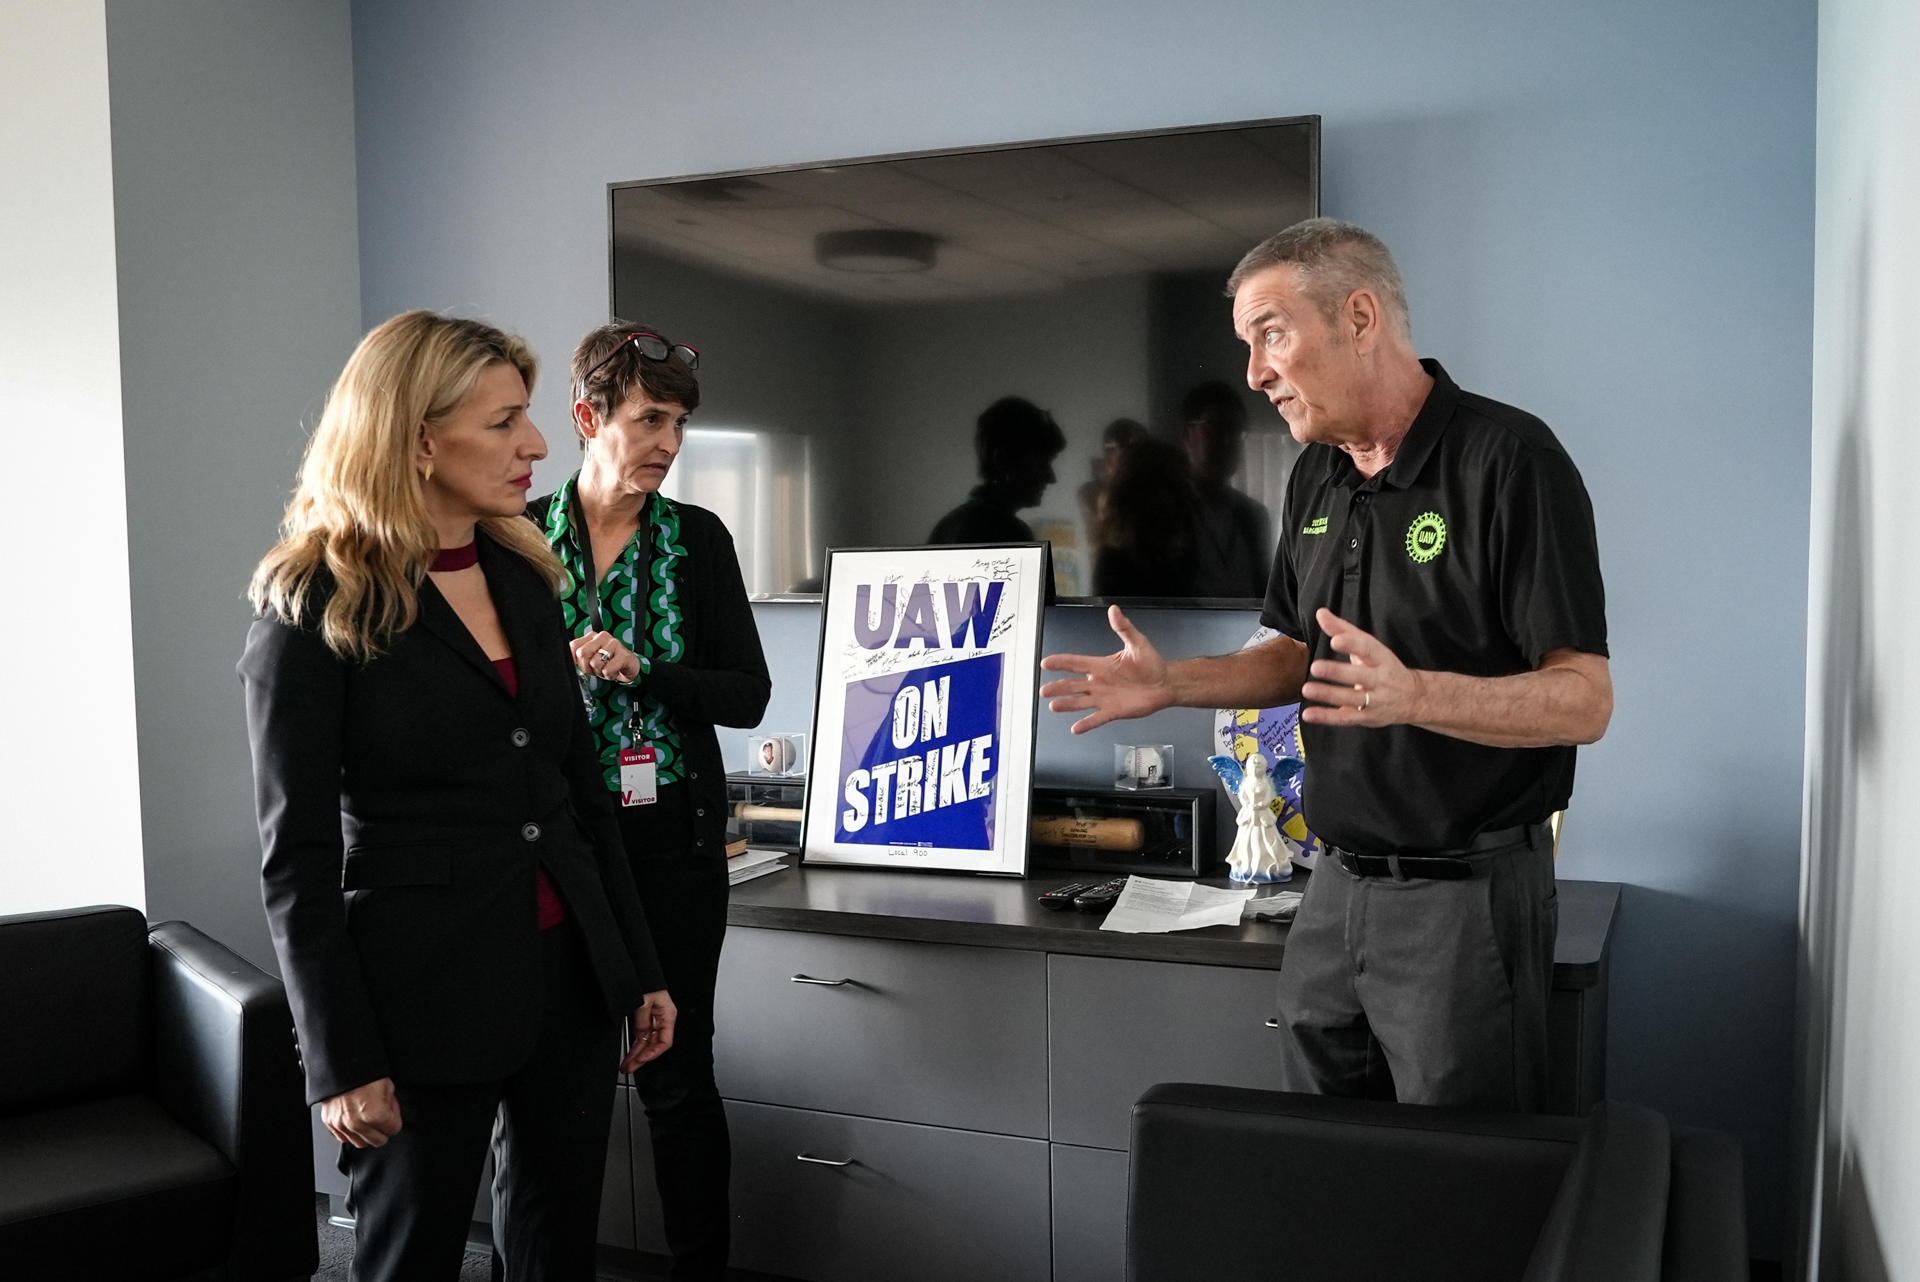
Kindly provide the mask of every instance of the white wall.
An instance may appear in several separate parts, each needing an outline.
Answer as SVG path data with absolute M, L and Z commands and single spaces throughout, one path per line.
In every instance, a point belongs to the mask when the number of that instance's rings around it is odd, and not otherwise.
M 1914 128 L 1920 113 L 1920 9 L 1908 0 L 1823 0 L 1820 16 L 1812 490 L 1807 701 L 1806 831 L 1801 925 L 1802 955 L 1800 1150 L 1806 1163 L 1799 1207 L 1807 1229 L 1801 1260 L 1810 1276 L 1833 1282 L 1920 1279 L 1920 1009 L 1913 998 L 1920 957 L 1920 702 L 1913 655 L 1920 628 L 1920 573 L 1916 573 L 1913 480 L 1920 462 L 1920 156 Z
M 135 733 L 134 656 L 130 603 L 109 117 L 107 35 L 101 2 L 30 2 L 9 7 L 0 40 L 0 168 L 7 193 L 0 201 L 0 408 L 16 516 L 0 557 L 0 669 L 6 675 L 6 733 L 0 737 L 0 811 L 7 815 L 7 836 L 0 844 L 0 914 L 105 902 L 144 907 L 140 804 L 142 779 Z

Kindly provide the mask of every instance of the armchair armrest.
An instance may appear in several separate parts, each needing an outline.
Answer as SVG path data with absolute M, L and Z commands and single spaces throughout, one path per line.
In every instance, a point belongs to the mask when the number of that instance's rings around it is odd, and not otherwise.
M 234 1278 L 306 1276 L 317 1264 L 312 1195 L 311 1136 L 290 1011 L 282 983 L 184 922 L 169 922 L 151 929 L 155 1095 L 176 1118 L 221 1151 L 238 1171 L 235 1246 L 227 1267 Z

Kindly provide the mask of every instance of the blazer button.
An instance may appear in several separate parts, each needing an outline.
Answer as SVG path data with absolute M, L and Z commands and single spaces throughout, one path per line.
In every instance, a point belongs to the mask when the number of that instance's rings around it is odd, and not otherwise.
M 512 744 L 517 747 L 525 747 L 530 741 L 530 734 L 525 728 L 516 728 L 510 736 Z
M 704 817 L 706 811 L 702 808 L 696 808 L 696 817 Z
M 524 825 L 521 830 L 521 834 L 524 840 L 531 842 L 538 841 L 542 833 L 539 825 L 531 822 Z

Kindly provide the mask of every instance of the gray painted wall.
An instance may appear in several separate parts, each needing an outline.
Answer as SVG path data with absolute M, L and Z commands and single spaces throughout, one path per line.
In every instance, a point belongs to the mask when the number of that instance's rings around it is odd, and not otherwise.
M 110 0 L 107 11 L 134 648 L 148 911 L 151 919 L 185 918 L 270 970 L 273 960 L 261 905 L 250 771 L 240 687 L 233 670 L 251 614 L 240 597 L 254 564 L 271 543 L 305 440 L 333 378 L 360 334 L 349 9 L 345 0 L 175 0 L 167 5 Z
M 667 7 L 596 0 L 532 7 L 509 0 L 359 0 L 353 12 L 364 321 L 416 305 L 468 310 L 522 331 L 552 360 L 607 311 L 605 182 L 910 150 L 1304 113 L 1324 116 L 1324 209 L 1369 224 L 1396 248 L 1407 274 L 1418 341 L 1465 385 L 1540 413 L 1581 463 L 1596 506 L 1610 591 L 1619 708 L 1607 740 L 1583 754 L 1562 872 L 1629 883 L 1615 954 L 1610 1089 L 1691 1122 L 1730 1127 L 1746 1142 L 1762 1249 L 1781 1218 L 1793 989 L 1805 616 L 1815 25 L 1804 0 L 1757 0 L 1732 20 L 1712 0 L 1633 0 L 1600 6 L 1243 0 L 1164 3 L 786 4 L 733 0 Z M 761 613 L 781 677 L 769 725 L 805 724 L 813 640 L 804 610 L 770 606 Z M 1174 651 L 1237 646 L 1252 620 L 1232 614 L 1157 617 L 1153 632 Z M 1050 716 L 1038 745 L 1043 770 L 1103 773 L 1111 739 L 1071 742 Z M 1204 735 L 1205 713 L 1177 713 L 1128 733 L 1187 744 Z M 1049 647 L 1093 645 L 1099 622 L 1078 611 L 1049 620 Z M 562 397 L 550 379 L 536 395 L 536 420 L 562 427 Z
M 1911 128 L 1920 111 L 1920 10 L 1906 0 L 1825 0 L 1820 9 L 1812 498 L 1807 689 L 1806 835 L 1802 927 L 1801 1089 L 1796 1116 L 1796 1212 L 1803 1235 L 1793 1256 L 1809 1278 L 1867 1282 L 1920 1276 L 1920 1146 L 1920 1094 L 1920 1017 L 1911 994 L 1920 948 L 1912 923 L 1920 907 L 1920 864 L 1912 857 L 1920 823 L 1920 694 L 1907 659 L 1920 618 L 1920 588 L 1907 553 L 1913 539 L 1909 482 L 1920 459 L 1912 354 L 1920 347 L 1920 238 L 1920 163 Z

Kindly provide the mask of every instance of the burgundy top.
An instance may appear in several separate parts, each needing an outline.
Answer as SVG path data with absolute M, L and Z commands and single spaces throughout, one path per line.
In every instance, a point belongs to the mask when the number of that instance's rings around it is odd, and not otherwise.
M 536 867 L 536 886 L 538 923 L 542 931 L 564 922 L 566 915 L 564 905 L 543 868 Z M 478 563 L 477 539 L 460 548 L 438 550 L 430 567 L 433 572 L 450 572 L 466 569 Z M 491 661 L 513 697 L 518 697 L 517 667 L 512 655 Z

